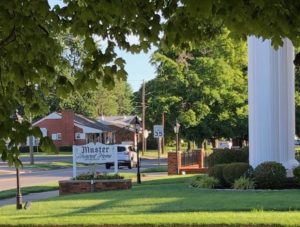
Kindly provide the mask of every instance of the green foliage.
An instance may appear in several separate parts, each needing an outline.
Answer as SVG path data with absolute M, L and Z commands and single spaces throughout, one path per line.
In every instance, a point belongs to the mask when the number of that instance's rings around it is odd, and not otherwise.
M 223 169 L 225 168 L 226 164 L 219 164 L 215 165 L 209 168 L 208 173 L 209 176 L 213 177 L 218 180 L 221 185 L 223 186 L 227 186 L 227 184 L 224 178 L 223 173 Z
M 238 42 L 230 38 L 227 30 L 224 29 L 222 33 L 214 37 L 210 40 L 190 47 L 185 50 L 178 48 L 165 49 L 161 48 L 153 55 L 152 62 L 156 67 L 158 74 L 156 78 L 146 83 L 146 91 L 152 95 L 146 98 L 148 106 L 148 118 L 146 124 L 150 127 L 160 121 L 161 113 L 165 111 L 166 121 L 165 133 L 167 140 L 173 139 L 174 136 L 173 127 L 177 118 L 181 125 L 180 132 L 181 136 L 187 140 L 196 141 L 198 145 L 202 143 L 205 138 L 220 137 L 242 137 L 247 134 L 247 79 L 245 74 L 245 70 L 247 62 L 247 54 L 245 42 Z M 141 90 L 136 95 L 136 101 L 140 100 Z
M 244 176 L 240 177 L 240 178 L 235 180 L 233 186 L 234 189 L 243 190 L 253 189 L 255 188 L 255 184 L 253 180 Z
M 271 162 L 266 162 L 262 163 L 255 168 L 253 174 L 254 180 L 258 188 L 269 189 L 273 189 L 280 188 L 283 186 L 286 179 L 286 170 L 282 164 L 275 162 L 273 162 L 269 161 Z
M 299 183 L 300 181 L 300 166 L 299 166 L 295 168 L 294 167 L 293 172 L 294 177 Z
M 199 175 L 201 176 L 197 176 L 196 178 L 191 184 L 192 187 L 201 188 L 211 189 L 215 187 L 219 184 L 219 180 L 216 179 L 216 178 L 205 175 Z
M 207 159 L 208 166 L 211 167 L 217 164 L 229 163 L 236 162 L 244 162 L 248 163 L 249 161 L 249 152 L 248 147 L 244 147 L 246 148 L 236 149 L 214 149 L 213 153 L 208 156 Z
M 98 173 L 95 175 L 88 173 L 84 173 L 79 175 L 75 178 L 72 179 L 75 180 L 103 180 L 120 179 L 124 179 L 124 177 L 117 174 L 106 174 L 108 173 L 100 174 Z
M 52 96 L 45 98 L 49 106 L 51 111 L 59 111 L 65 109 L 73 109 L 76 113 L 81 114 L 85 116 L 95 118 L 101 115 L 128 115 L 133 112 L 132 99 L 133 94 L 130 86 L 127 82 L 123 81 L 116 81 L 113 89 L 106 88 L 100 83 L 96 89 L 86 91 L 81 93 L 77 92 L 73 92 L 69 97 L 65 98 L 60 98 L 56 96 Z
M 223 177 L 227 184 L 232 185 L 235 181 L 241 177 L 251 177 L 253 173 L 253 169 L 248 163 L 236 162 L 238 163 L 234 163 L 226 164 L 223 169 Z

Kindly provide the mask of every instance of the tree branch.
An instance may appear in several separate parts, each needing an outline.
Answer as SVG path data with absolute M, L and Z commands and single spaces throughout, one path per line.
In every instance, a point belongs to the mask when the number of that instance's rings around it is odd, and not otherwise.
M 16 39 L 16 35 L 15 30 L 16 30 L 15 28 L 15 24 L 9 35 L 4 39 L 0 41 L 0 48 L 2 48 L 12 42 Z

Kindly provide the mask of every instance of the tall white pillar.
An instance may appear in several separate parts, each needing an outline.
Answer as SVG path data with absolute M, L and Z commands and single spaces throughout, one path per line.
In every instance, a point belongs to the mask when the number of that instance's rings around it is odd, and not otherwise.
M 275 51 L 271 44 L 271 40 L 264 40 L 252 36 L 248 38 L 248 85 L 249 93 L 248 97 L 249 103 L 249 146 L 250 150 L 249 155 L 250 164 L 254 167 L 263 162 L 268 161 L 274 161 L 282 163 L 287 169 L 291 169 L 299 164 L 295 159 L 294 150 L 295 122 L 294 79 L 294 67 L 293 63 L 294 55 L 294 49 L 292 44 L 289 39 L 284 39 L 284 45 Z

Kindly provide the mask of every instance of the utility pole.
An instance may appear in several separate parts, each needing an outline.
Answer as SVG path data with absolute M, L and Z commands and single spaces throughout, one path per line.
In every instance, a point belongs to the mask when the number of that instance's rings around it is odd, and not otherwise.
M 164 134 L 161 139 L 161 149 L 163 155 L 164 153 L 165 142 L 164 139 Z M 162 112 L 162 122 L 163 130 L 165 127 L 165 114 L 166 113 Z
M 142 153 L 144 156 L 145 148 L 145 107 L 146 109 L 145 104 L 145 80 L 143 80 L 142 96 Z
M 30 159 L 30 164 L 33 165 L 34 163 L 33 148 L 33 137 L 31 134 L 29 137 L 29 143 Z M 30 112 L 30 126 L 32 130 L 32 116 Z

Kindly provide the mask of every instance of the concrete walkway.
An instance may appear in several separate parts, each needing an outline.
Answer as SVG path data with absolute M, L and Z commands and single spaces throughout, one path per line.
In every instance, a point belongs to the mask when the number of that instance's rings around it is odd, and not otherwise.
M 59 195 L 58 189 L 54 191 L 50 191 L 37 193 L 33 193 L 26 195 L 23 196 L 23 204 L 28 201 L 35 201 L 49 198 L 56 197 Z M 0 207 L 3 206 L 12 204 L 16 204 L 16 198 L 8 198 L 6 199 L 0 200 Z

